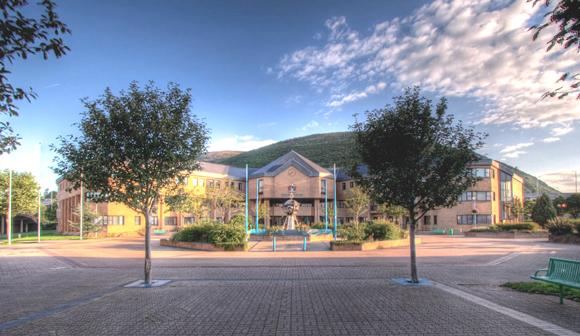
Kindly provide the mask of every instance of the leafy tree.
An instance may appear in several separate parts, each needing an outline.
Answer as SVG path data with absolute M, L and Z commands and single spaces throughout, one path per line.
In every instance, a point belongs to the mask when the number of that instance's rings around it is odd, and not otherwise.
M 551 26 L 558 26 L 558 32 L 547 42 L 548 46 L 546 51 L 550 51 L 557 43 L 565 49 L 574 46 L 580 51 L 579 39 L 580 29 L 580 2 L 575 0 L 560 0 L 555 6 L 553 10 L 546 14 L 546 20 L 540 24 L 532 26 L 529 30 L 535 31 L 533 38 L 534 42 L 543 30 Z M 561 99 L 567 96 L 571 93 L 575 93 L 580 92 L 580 73 L 570 77 L 570 73 L 564 73 L 557 82 L 569 80 L 573 82 L 567 90 L 562 90 L 563 86 L 553 91 L 549 91 L 543 94 L 542 98 L 549 97 L 557 97 Z M 526 0 L 534 6 L 539 2 L 543 2 L 546 7 L 550 7 L 551 0 Z M 580 94 L 575 98 L 580 100 Z
M 258 211 L 258 219 L 263 219 L 263 220 L 272 218 L 269 215 L 270 209 L 265 203 L 261 203 L 259 206 Z M 251 209 L 255 215 L 257 213 L 256 210 L 256 205 L 253 205 Z M 254 225 L 255 227 L 255 222 Z
M 91 204 L 90 202 L 83 202 L 82 225 L 83 233 L 95 233 L 95 237 L 98 237 L 98 232 L 103 231 L 103 218 L 99 214 L 96 208 L 95 204 Z M 80 210 L 81 208 L 79 203 L 76 208 L 72 213 L 80 219 L 81 215 Z M 69 220 L 70 225 L 80 231 L 80 222 L 74 222 Z
M 12 171 L 12 194 L 11 213 L 13 218 L 20 214 L 25 214 L 35 212 L 38 208 L 38 194 L 40 190 L 40 185 L 36 182 L 35 178 L 31 173 L 27 172 L 17 173 L 19 172 Z M 9 170 L 6 169 L 0 173 L 0 213 L 8 215 L 9 191 Z
M 354 215 L 355 223 L 355 227 L 357 231 L 359 224 L 359 219 L 360 215 L 367 211 L 366 207 L 368 206 L 370 200 L 366 193 L 357 185 L 356 187 L 350 188 L 348 192 L 350 195 L 346 197 L 345 203 L 348 208 L 348 211 Z
M 508 205 L 509 209 L 510 212 L 517 222 L 518 220 L 519 222 L 520 216 L 524 213 L 524 209 L 523 207 L 520 199 L 516 197 L 514 197 L 514 199 L 511 204 Z
M 225 221 L 227 215 L 231 213 L 231 208 L 238 205 L 238 211 L 245 199 L 245 195 L 241 193 L 236 190 L 234 185 L 231 184 L 232 180 L 226 180 L 223 186 L 216 183 L 215 187 L 206 186 L 206 195 L 208 199 L 212 201 L 217 212 L 223 219 Z
M 169 196 L 165 196 L 164 199 L 165 204 L 167 205 L 170 211 L 181 213 L 191 213 L 199 222 L 203 216 L 204 212 L 209 209 L 205 200 L 206 200 L 202 195 L 198 195 L 190 191 L 179 190 L 174 194 Z
M 576 193 L 571 195 L 566 199 L 567 210 L 575 219 L 579 217 L 580 211 L 580 194 Z
M 547 222 L 549 220 L 556 218 L 557 214 L 550 197 L 547 193 L 543 193 L 543 196 L 538 197 L 532 210 L 531 216 L 533 221 L 539 224 L 543 227 Z
M 333 230 L 334 226 L 334 203 L 332 202 L 328 202 L 327 210 L 328 220 L 328 227 L 332 228 Z M 322 202 L 320 204 L 321 213 L 324 215 L 326 210 L 325 204 L 326 203 Z
M 535 204 L 536 203 L 532 200 L 528 199 L 524 201 L 524 215 L 527 217 L 531 217 L 532 210 Z
M 14 88 L 7 78 L 11 71 L 7 70 L 7 63 L 13 64 L 14 59 L 26 60 L 31 55 L 41 53 L 46 60 L 51 53 L 57 58 L 64 56 L 69 49 L 57 35 L 72 34 L 65 24 L 60 21 L 55 9 L 57 4 L 49 0 L 44 0 L 38 3 L 44 10 L 44 14 L 38 19 L 25 17 L 21 12 L 28 5 L 28 1 L 24 0 L 0 1 L 0 9 L 3 15 L 3 19 L 0 28 L 1 37 L 0 42 L 0 113 L 4 113 L 10 116 L 18 116 L 17 107 L 13 104 L 17 101 L 25 99 L 29 101 L 38 95 L 31 90 L 28 92 L 21 88 Z M 0 154 L 16 148 L 19 144 L 14 136 L 8 135 L 12 132 L 9 123 L 0 122 Z
M 86 189 L 100 192 L 92 199 L 95 203 L 108 202 L 119 202 L 145 216 L 146 225 L 145 248 L 145 283 L 151 284 L 151 218 L 162 195 L 170 195 L 183 188 L 181 184 L 176 184 L 174 180 L 188 176 L 189 172 L 200 169 L 197 160 L 198 156 L 207 152 L 208 132 L 206 125 L 190 112 L 192 99 L 189 90 L 182 91 L 177 84 L 168 83 L 168 91 L 162 91 L 151 82 L 142 91 L 136 82 L 132 82 L 128 92 L 121 91 L 117 97 L 107 88 L 102 96 L 95 101 L 83 100 L 86 109 L 82 114 L 82 119 L 78 125 L 81 135 L 77 137 L 59 137 L 60 146 L 50 145 L 59 155 L 55 160 L 54 172 L 72 182 L 72 189 L 79 189 L 82 181 Z
M 360 155 L 363 164 L 368 165 L 368 175 L 363 176 L 353 164 L 349 174 L 355 178 L 358 185 L 376 202 L 406 207 L 410 221 L 411 278 L 414 283 L 418 282 L 416 262 L 415 233 L 416 223 L 428 211 L 440 207 L 452 207 L 467 189 L 476 185 L 482 179 L 473 175 L 470 165 L 480 158 L 474 151 L 483 146 L 485 134 L 477 133 L 471 128 L 464 128 L 461 122 L 453 123 L 453 116 L 444 116 L 447 106 L 446 98 L 442 98 L 433 116 L 431 101 L 421 96 L 419 87 L 405 89 L 405 95 L 394 98 L 394 106 L 387 105 L 383 110 L 366 111 L 366 122 L 357 122 L 350 128 L 356 133 L 352 149 Z
M 45 215 L 44 216 L 43 220 L 50 222 L 55 222 L 57 221 L 56 214 L 58 207 L 58 203 L 55 198 L 52 203 L 51 205 L 47 206 L 45 211 L 41 212 Z
M 389 215 L 393 216 L 395 219 L 397 224 L 399 224 L 399 219 L 403 216 L 407 214 L 408 214 L 408 210 L 401 206 L 394 205 L 390 205 L 386 203 L 385 203 L 378 205 L 377 210 L 377 211 L 383 215 L 383 219 L 386 220 L 386 216 Z
M 566 199 L 563 195 L 560 195 L 552 201 L 553 205 L 556 210 L 557 214 L 560 215 L 567 212 Z M 560 207 L 557 206 L 560 205 Z

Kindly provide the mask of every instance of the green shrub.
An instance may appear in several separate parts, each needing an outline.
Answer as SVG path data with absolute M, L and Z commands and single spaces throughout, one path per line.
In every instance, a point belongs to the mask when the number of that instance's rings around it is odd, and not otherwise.
M 272 226 L 266 229 L 269 236 L 278 235 L 282 235 L 284 234 L 283 229 L 284 231 L 284 226 Z
M 364 223 L 360 223 L 359 226 L 358 231 L 355 226 L 349 226 L 338 231 L 339 236 L 349 241 L 365 241 L 368 237 L 365 231 L 366 225 L 361 225 Z
M 367 239 L 372 236 L 373 239 L 378 241 L 385 240 L 396 240 L 400 239 L 407 238 L 408 233 L 404 230 L 401 229 L 396 225 L 390 222 L 384 221 L 373 221 L 373 224 L 369 225 L 366 229 L 366 233 Z
M 572 234 L 573 229 L 572 227 L 568 222 L 566 218 L 561 217 L 557 217 L 557 218 L 550 220 L 548 220 L 547 225 L 548 231 L 553 235 L 568 235 Z
M 244 226 L 240 225 L 233 225 L 235 226 L 227 225 L 220 224 L 218 225 L 214 225 L 212 230 L 210 232 L 210 236 L 211 242 L 215 244 L 222 243 L 245 243 L 247 238 L 247 233 Z
M 519 231 L 531 231 L 535 232 L 540 230 L 540 225 L 534 222 L 526 222 L 524 223 L 515 223 L 497 224 L 497 228 L 502 231 L 508 231 L 512 230 Z
M 318 221 L 313 223 L 312 222 L 311 228 L 314 229 L 324 229 L 326 228 L 326 224 L 324 222 Z M 334 224 L 329 222 L 328 224 L 329 228 L 333 227 Z
M 340 241 L 330 241 L 330 245 L 335 245 L 340 246 L 349 244 L 360 245 L 361 245 L 365 242 L 363 241 L 356 241 L 342 240 Z
M 576 233 L 577 236 L 580 236 L 580 223 L 576 223 L 575 225 Z
M 199 223 L 186 226 L 174 234 L 170 239 L 171 241 L 200 242 L 213 243 L 214 245 L 222 243 L 246 243 L 247 233 L 244 225 L 239 224 L 235 225 L 224 224 L 213 221 L 206 221 Z
M 217 247 L 223 247 L 224 249 L 224 251 L 235 251 L 236 247 L 240 247 L 244 249 L 245 251 L 247 244 L 248 243 L 244 242 L 240 243 L 234 242 L 235 243 L 229 242 L 225 243 L 219 243 L 213 244 Z
M 42 230 L 56 230 L 57 224 L 59 223 L 55 222 L 53 223 L 45 223 L 41 224 Z
M 245 228 L 245 215 L 243 214 L 236 214 L 236 215 L 232 217 L 229 223 L 231 225 L 244 225 Z

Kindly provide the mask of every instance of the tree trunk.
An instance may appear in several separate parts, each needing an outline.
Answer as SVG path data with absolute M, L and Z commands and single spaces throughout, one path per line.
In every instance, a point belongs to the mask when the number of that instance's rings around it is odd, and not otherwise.
M 145 238 L 145 263 L 144 267 L 145 283 L 150 285 L 152 283 L 151 276 L 151 224 L 150 222 L 151 218 L 151 214 L 148 209 L 145 214 L 146 229 Z
M 415 233 L 416 222 L 414 214 L 414 207 L 410 207 L 409 210 L 410 227 L 409 231 L 410 235 L 410 242 L 411 264 L 411 283 L 419 283 L 417 272 L 416 256 Z

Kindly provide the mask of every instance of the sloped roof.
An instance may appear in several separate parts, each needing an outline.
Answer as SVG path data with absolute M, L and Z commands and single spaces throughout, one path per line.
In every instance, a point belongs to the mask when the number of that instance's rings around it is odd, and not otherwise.
M 299 154 L 294 151 L 291 151 L 263 167 L 258 169 L 251 173 L 249 177 L 253 178 L 269 176 L 276 176 L 281 173 L 289 167 L 293 166 L 309 177 L 326 176 L 333 176 L 325 169 Z
M 201 167 L 201 171 L 205 172 L 221 174 L 225 174 L 227 179 L 231 179 L 245 181 L 245 168 L 241 168 L 224 165 L 212 163 L 204 162 L 199 162 Z M 249 174 L 257 169 L 253 168 L 249 170 Z

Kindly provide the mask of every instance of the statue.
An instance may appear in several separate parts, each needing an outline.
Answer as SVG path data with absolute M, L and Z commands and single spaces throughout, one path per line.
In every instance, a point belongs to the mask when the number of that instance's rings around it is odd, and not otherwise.
M 292 184 L 288 187 L 290 195 L 290 200 L 287 200 L 283 205 L 283 210 L 286 215 L 284 221 L 284 225 L 285 229 L 290 230 L 294 230 L 296 221 L 296 215 L 300 207 L 300 203 L 292 199 L 296 190 L 296 185 Z

